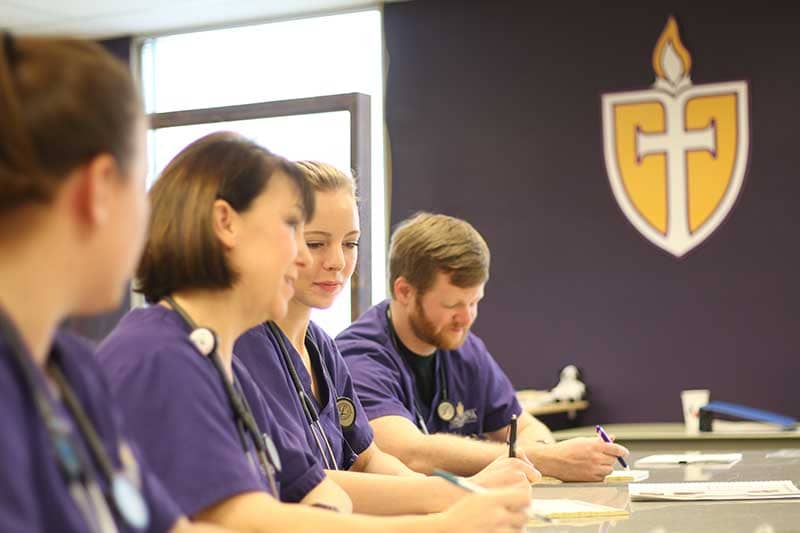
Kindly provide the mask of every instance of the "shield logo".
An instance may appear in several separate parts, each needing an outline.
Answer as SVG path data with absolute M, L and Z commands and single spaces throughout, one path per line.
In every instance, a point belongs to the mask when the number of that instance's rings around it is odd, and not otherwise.
M 635 228 L 651 242 L 677 257 L 681 257 L 709 237 L 729 214 L 742 188 L 749 154 L 748 82 L 738 81 L 695 85 L 690 80 L 691 56 L 681 41 L 675 19 L 671 17 L 657 42 L 652 59 L 656 79 L 651 89 L 603 94 L 602 99 L 603 130 L 605 163 L 612 191 L 622 211 Z

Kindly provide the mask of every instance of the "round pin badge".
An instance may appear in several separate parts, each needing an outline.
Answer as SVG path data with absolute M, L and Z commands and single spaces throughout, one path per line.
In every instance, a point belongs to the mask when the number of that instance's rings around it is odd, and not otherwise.
M 354 424 L 356 416 L 356 411 L 354 402 L 349 397 L 339 397 L 337 400 L 337 406 L 341 428 L 345 430 L 350 429 Z
M 438 405 L 436 411 L 438 416 L 442 421 L 446 422 L 450 422 L 455 416 L 456 408 L 451 402 L 447 401 L 441 401 Z
M 189 337 L 191 341 L 202 355 L 207 356 L 214 352 L 216 345 L 216 341 L 214 333 L 208 328 L 201 327 L 195 329 L 190 333 Z
M 150 520 L 149 510 L 141 493 L 128 478 L 117 472 L 113 477 L 111 485 L 112 496 L 116 509 L 127 524 L 136 529 L 143 530 L 148 527 Z

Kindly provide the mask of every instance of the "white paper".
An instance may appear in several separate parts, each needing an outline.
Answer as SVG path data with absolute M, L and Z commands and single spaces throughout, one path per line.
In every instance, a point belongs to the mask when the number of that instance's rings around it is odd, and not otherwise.
M 783 449 L 772 452 L 766 454 L 766 458 L 800 458 L 800 449 Z
M 678 500 L 683 501 L 716 500 L 748 500 L 800 498 L 800 490 L 790 480 L 775 481 L 709 482 L 687 483 L 639 483 L 629 485 L 629 492 L 632 500 L 639 501 Z
M 529 516 L 539 515 L 554 519 L 559 518 L 578 518 L 600 516 L 626 516 L 630 513 L 625 509 L 621 509 L 587 502 L 578 500 L 562 499 L 533 499 L 528 509 Z
M 653 465 L 697 464 L 703 463 L 734 464 L 742 460 L 742 453 L 730 453 L 728 454 L 675 454 L 671 455 L 667 454 L 647 456 L 636 461 L 636 466 Z

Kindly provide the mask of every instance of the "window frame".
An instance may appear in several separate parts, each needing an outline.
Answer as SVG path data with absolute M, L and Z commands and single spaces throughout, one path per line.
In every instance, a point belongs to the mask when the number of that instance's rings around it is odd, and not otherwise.
M 371 224 L 370 216 L 371 172 L 371 96 L 361 93 L 345 93 L 312 97 L 209 108 L 153 113 L 148 116 L 150 131 L 172 127 L 269 118 L 274 118 L 333 112 L 348 111 L 350 116 L 350 161 L 360 199 L 360 211 L 368 216 L 361 217 L 358 261 L 351 282 L 351 320 L 355 320 L 372 305 Z

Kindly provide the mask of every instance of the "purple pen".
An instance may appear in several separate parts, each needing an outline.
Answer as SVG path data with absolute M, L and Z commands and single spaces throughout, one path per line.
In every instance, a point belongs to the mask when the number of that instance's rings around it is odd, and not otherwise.
M 612 443 L 612 441 L 601 425 L 596 425 L 595 427 L 596 431 L 602 440 L 607 443 Z M 619 463 L 623 466 L 625 470 L 630 470 L 630 468 L 622 457 L 617 457 Z

